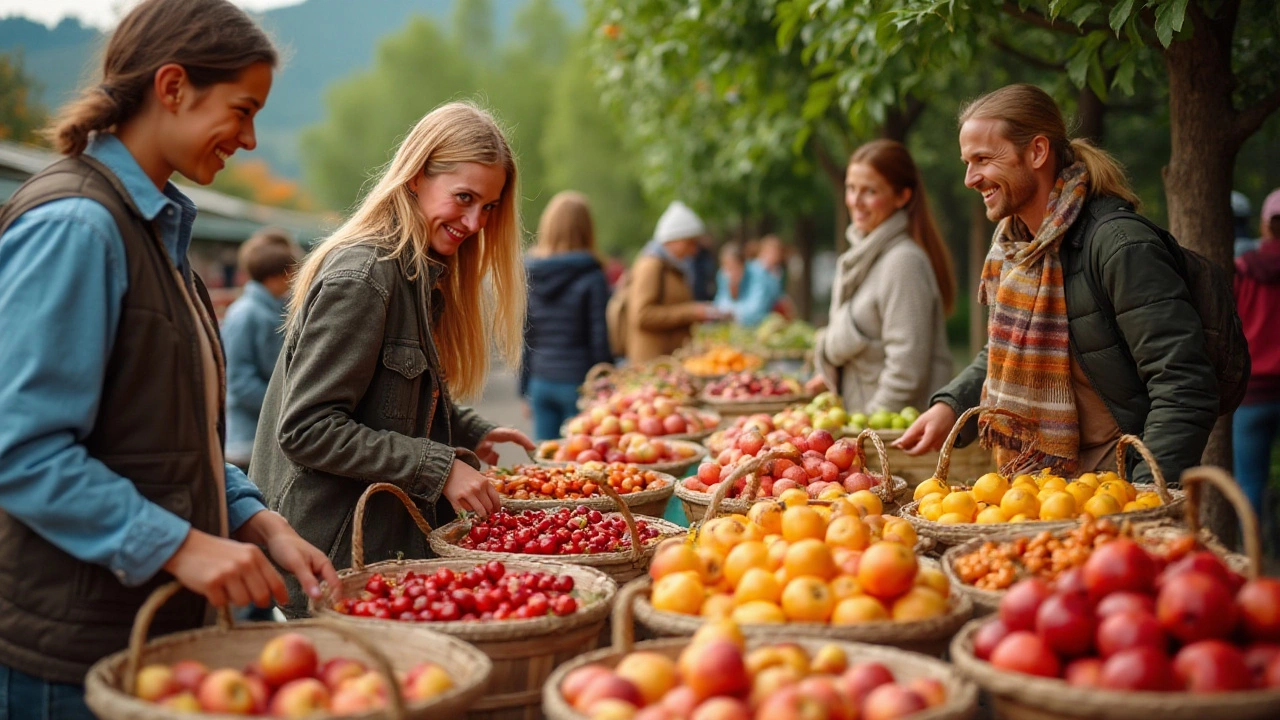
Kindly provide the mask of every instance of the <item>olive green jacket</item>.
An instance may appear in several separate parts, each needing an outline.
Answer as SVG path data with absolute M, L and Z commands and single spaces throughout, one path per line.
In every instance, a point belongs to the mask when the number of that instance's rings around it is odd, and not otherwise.
M 429 277 L 410 282 L 401 261 L 386 259 L 373 246 L 357 246 L 337 251 L 328 259 L 307 293 L 296 330 L 287 337 L 267 390 L 251 462 L 251 474 L 272 509 L 284 515 L 301 536 L 328 554 L 337 569 L 350 567 L 352 522 L 356 502 L 369 483 L 390 482 L 413 496 L 424 516 L 435 526 L 453 519 L 452 507 L 440 495 L 455 458 L 455 446 L 473 450 L 494 425 L 450 401 L 429 322 L 442 311 L 442 295 L 433 289 L 444 268 L 433 264 Z M 371 498 L 365 514 L 364 561 L 375 562 L 396 557 L 432 557 L 428 544 L 397 499 L 385 492 Z M 289 616 L 304 615 L 307 601 L 291 575 Z M 474 465 L 474 455 L 463 454 Z
M 1071 351 L 1123 432 L 1140 436 L 1155 457 L 1167 479 L 1174 485 L 1185 469 L 1198 465 L 1219 410 L 1217 382 L 1207 353 L 1201 323 L 1175 259 L 1165 242 L 1139 221 L 1120 219 L 1102 224 L 1087 244 L 1087 228 L 1093 221 L 1125 205 L 1114 197 L 1091 198 L 1060 247 Z M 989 358 L 985 347 L 967 368 L 931 398 L 930 404 L 943 401 L 958 413 L 979 404 Z M 1127 464 L 1133 482 L 1153 482 L 1148 468 L 1130 451 Z M 1097 302 L 1090 285 L 1091 277 L 1115 309 L 1114 317 Z M 960 446 L 972 441 L 976 435 L 976 421 L 962 432 Z

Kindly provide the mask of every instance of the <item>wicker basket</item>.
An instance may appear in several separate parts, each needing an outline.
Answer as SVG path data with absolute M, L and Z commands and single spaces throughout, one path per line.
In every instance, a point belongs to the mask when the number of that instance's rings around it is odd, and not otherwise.
M 290 632 L 302 633 L 314 642 L 321 658 L 340 656 L 356 659 L 379 671 L 387 681 L 391 701 L 387 710 L 343 716 L 347 718 L 462 718 L 465 711 L 473 706 L 487 687 L 492 669 L 491 661 L 477 649 L 452 637 L 424 628 L 389 627 L 363 628 L 356 632 L 342 624 L 321 620 L 235 625 L 225 610 L 219 614 L 219 626 L 171 634 L 146 642 L 146 637 L 155 612 L 182 587 L 176 582 L 157 588 L 138 611 L 128 649 L 103 658 L 91 667 L 85 679 L 86 703 L 100 720 L 174 720 L 188 715 L 134 697 L 133 690 L 139 669 L 149 663 L 171 663 L 186 659 L 199 660 L 212 668 L 231 667 L 238 669 L 257 659 L 263 646 L 274 637 Z M 451 690 L 431 700 L 410 702 L 402 697 L 396 675 L 427 659 L 446 668 L 455 683 Z M 224 714 L 201 714 L 202 719 L 227 720 L 237 716 Z
M 977 705 L 977 688 L 947 664 L 935 659 L 891 648 L 845 641 L 838 639 L 801 639 L 761 636 L 748 638 L 748 649 L 778 642 L 795 642 L 812 654 L 825 645 L 836 644 L 844 650 L 851 664 L 859 662 L 877 662 L 886 666 L 898 681 L 907 681 L 922 677 L 938 679 L 946 689 L 946 700 L 943 704 L 912 715 L 912 720 L 966 720 L 974 716 Z M 561 666 L 549 677 L 543 688 L 543 709 L 548 720 L 586 720 L 586 716 L 569 706 L 559 689 L 566 676 L 575 669 L 593 663 L 614 667 L 631 651 L 655 651 L 674 658 L 689 644 L 686 639 L 666 639 L 635 643 L 633 637 L 633 600 L 645 587 L 633 583 L 622 590 L 614 610 L 613 627 L 613 646 L 590 653 Z
M 682 477 L 688 470 L 701 462 L 708 455 L 708 450 L 703 446 L 695 442 L 684 440 L 669 440 L 669 444 L 676 447 L 682 447 L 692 451 L 691 455 L 685 459 L 658 463 L 644 464 L 629 463 L 642 470 L 647 470 Z M 565 467 L 579 464 L 571 461 L 556 461 L 543 458 L 531 454 L 530 459 L 537 464 L 555 467 Z M 667 441 L 666 437 L 656 439 Z
M 477 720 L 535 720 L 541 717 L 539 709 L 541 685 L 556 666 L 580 654 L 595 649 L 618 587 L 611 578 L 597 570 L 584 566 L 522 559 L 505 563 L 510 572 L 532 571 L 571 575 L 575 581 L 575 592 L 583 597 L 582 607 L 572 615 L 488 622 L 431 622 L 430 629 L 472 644 L 492 660 L 493 669 L 485 696 L 471 706 L 468 717 Z M 355 617 L 337 612 L 333 605 L 340 596 L 359 593 L 374 573 L 398 575 L 410 570 L 427 574 L 443 567 L 462 572 L 476 566 L 473 560 L 450 559 L 385 561 L 366 566 L 363 559 L 363 516 L 367 497 L 381 491 L 391 492 L 401 499 L 423 532 L 429 536 L 431 530 L 407 496 L 395 485 L 380 483 L 369 486 L 358 503 L 353 521 L 352 568 L 340 572 L 341 587 L 328 589 L 323 599 L 309 603 L 314 616 L 346 624 L 364 633 L 379 629 L 400 634 L 411 632 L 411 623 Z
M 731 420 L 741 416 L 763 413 L 772 415 L 787 409 L 790 405 L 807 403 L 816 396 L 811 393 L 802 393 L 777 396 L 773 396 L 766 400 L 731 401 L 718 398 L 710 395 L 704 390 L 699 397 L 699 401 L 705 406 L 714 410 L 720 414 L 723 420 Z
M 658 487 L 620 495 L 633 514 L 661 517 L 664 513 L 669 500 L 678 484 L 676 477 L 661 471 L 649 470 L 660 476 L 664 483 Z M 606 495 L 598 494 L 594 496 L 574 499 L 544 499 L 522 500 L 514 499 L 503 496 L 501 501 L 503 508 L 513 512 L 534 509 L 541 509 L 545 510 L 582 505 L 605 512 L 615 510 L 615 502 Z M 636 468 L 648 469 L 647 465 Z
M 1053 532 L 1071 528 L 1078 524 L 1078 519 L 1054 521 L 1031 521 L 1009 526 L 976 523 L 944 524 L 931 521 L 918 514 L 919 503 L 913 501 L 902 508 L 899 515 L 911 522 L 919 535 L 934 538 L 940 547 L 959 545 L 975 539 L 1002 536 L 1010 527 L 1016 533 L 1048 531 Z M 1128 447 L 1133 446 L 1150 468 L 1156 483 L 1152 486 L 1144 485 L 1136 486 L 1142 490 L 1154 490 L 1164 503 L 1159 507 L 1107 516 L 1114 521 L 1153 521 L 1175 516 L 1181 512 L 1186 496 L 1181 490 L 1170 490 L 1153 456 L 1137 436 L 1123 435 L 1117 444 L 1116 452 L 1119 478 L 1125 479 L 1125 454 Z M 1013 415 L 1000 409 L 975 407 L 961 414 L 943 445 L 934 477 L 943 483 L 948 483 L 951 450 L 962 427 L 975 414 L 982 412 Z
M 660 518 L 643 516 L 638 519 L 659 530 L 660 536 L 647 544 L 640 541 L 636 518 L 621 497 L 606 483 L 600 483 L 600 488 L 614 501 L 614 507 L 626 521 L 631 537 L 631 546 L 629 550 L 617 552 L 554 556 L 545 559 L 577 565 L 592 567 L 610 576 L 615 582 L 622 584 L 645 573 L 659 543 L 665 538 L 685 534 L 685 528 Z M 543 558 L 535 555 L 463 549 L 458 543 L 471 531 L 471 521 L 459 519 L 433 531 L 428 538 L 434 552 L 441 557 L 467 559 L 477 562 L 497 560 L 507 563 Z
M 1223 718 L 1235 720 L 1273 720 L 1280 716 L 1280 690 L 1257 690 L 1203 694 L 1184 692 L 1116 691 L 1090 688 L 1086 691 L 1069 685 L 1063 680 L 1032 676 L 998 669 L 974 656 L 974 635 L 989 619 L 972 621 L 962 629 L 951 644 L 951 657 L 957 668 L 991 695 L 996 716 L 1010 720 L 1054 720 L 1085 717 L 1090 720 L 1145 720 L 1152 717 L 1162 720 L 1205 720 Z M 1209 483 L 1225 495 L 1235 508 L 1242 525 L 1247 556 L 1250 560 L 1248 577 L 1257 577 L 1261 561 L 1261 545 L 1256 518 L 1249 503 L 1230 476 L 1218 468 L 1198 467 L 1184 473 L 1181 480 L 1189 495 L 1189 503 L 1197 506 L 1201 483 Z M 1198 513 L 1189 512 L 1187 516 L 1192 534 L 1199 531 Z
M 753 461 L 746 461 L 729 478 L 720 483 L 716 493 L 691 490 L 678 484 L 674 492 L 680 500 L 686 517 L 691 524 L 700 521 L 713 506 L 719 511 L 745 514 L 757 500 L 760 479 L 755 471 L 768 460 L 783 458 L 798 461 L 798 455 L 767 453 Z M 865 467 L 867 457 L 863 445 L 863 440 L 870 439 L 876 448 L 882 472 L 874 475 L 883 479 L 891 471 L 886 449 L 877 431 L 865 430 L 855 439 L 861 464 Z M 881 500 L 888 513 L 908 487 L 906 480 L 896 475 L 889 475 L 891 482 L 875 486 L 871 489 Z M 736 479 L 749 473 L 748 483 L 743 496 L 738 498 L 723 497 Z M 811 500 L 810 504 L 826 504 L 830 501 Z M 720 500 L 716 504 L 717 494 Z
M 697 412 L 707 414 L 713 417 L 713 421 L 703 431 L 696 433 L 672 434 L 667 435 L 653 436 L 654 439 L 660 439 L 666 441 L 679 441 L 699 443 L 717 431 L 723 420 L 719 413 L 711 410 L 697 410 Z M 568 421 L 558 429 L 561 435 L 565 438 L 572 434 L 568 431 Z M 681 404 L 681 409 L 695 409 Z

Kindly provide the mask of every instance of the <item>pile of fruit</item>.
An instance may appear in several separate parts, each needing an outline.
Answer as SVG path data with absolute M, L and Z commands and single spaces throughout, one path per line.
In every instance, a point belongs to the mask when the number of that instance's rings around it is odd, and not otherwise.
M 713 377 L 757 369 L 763 365 L 764 360 L 760 356 L 744 352 L 729 346 L 715 346 L 698 354 L 685 357 L 682 361 L 682 366 L 685 371 L 696 377 Z
M 563 427 L 565 435 L 588 435 L 596 437 L 636 433 L 651 437 L 670 435 L 696 435 L 715 428 L 719 421 L 717 414 L 691 407 L 680 406 L 673 400 L 660 396 L 651 401 L 641 400 L 628 403 L 617 401 L 598 404 L 568 420 Z
M 796 643 L 765 644 L 748 650 L 739 629 L 732 623 L 714 623 L 701 628 L 675 659 L 658 651 L 640 650 L 626 654 L 614 668 L 599 664 L 587 664 L 566 674 L 559 688 L 568 704 L 592 719 L 631 718 L 638 720 L 673 720 L 680 717 L 698 720 L 851 720 L 896 720 L 947 702 L 947 689 L 938 679 L 922 677 L 900 682 L 888 667 L 876 662 L 851 662 L 843 647 L 829 643 L 811 653 Z
M 1096 520 L 1089 517 L 1080 525 L 1059 536 L 1042 532 L 1033 537 L 1020 537 L 1004 542 L 985 541 L 978 549 L 957 558 L 953 566 L 958 576 L 964 583 L 984 590 L 1003 590 L 1024 577 L 1037 577 L 1052 583 L 1061 573 L 1084 565 L 1094 548 L 1119 537 L 1121 530 L 1108 519 Z
M 630 365 L 625 368 L 617 368 L 602 376 L 585 383 L 580 390 L 582 397 L 595 401 L 608 401 L 621 397 L 651 401 L 660 396 L 668 398 L 679 404 L 687 403 L 697 397 L 697 390 L 691 378 L 681 369 L 664 364 Z
M 803 387 L 799 380 L 779 373 L 769 372 L 739 372 L 716 380 L 708 384 L 702 393 L 705 398 L 718 401 L 746 401 L 803 395 Z
M 575 583 L 573 576 L 534 572 L 508 573 L 501 562 L 493 560 L 462 573 L 443 567 L 431 574 L 418 574 L 411 570 L 398 577 L 388 577 L 376 572 L 369 579 L 359 597 L 338 599 L 333 608 L 346 615 L 409 622 L 479 621 L 536 618 L 549 615 L 566 616 L 580 609 L 578 600 L 573 594 Z
M 554 556 L 592 554 L 619 552 L 630 548 L 632 541 L 626 522 L 620 514 L 607 514 L 582 506 L 573 509 L 563 508 L 553 511 L 536 509 L 512 513 L 501 510 L 482 520 L 473 519 L 467 533 L 459 542 L 459 547 L 472 550 Z M 642 543 L 646 544 L 659 538 L 659 531 L 638 518 L 636 524 Z
M 849 424 L 853 430 L 859 432 L 865 429 L 884 430 L 903 430 L 909 427 L 919 416 L 919 411 L 913 407 L 907 406 L 897 412 L 890 412 L 883 410 L 876 411 L 869 414 L 863 413 L 853 413 L 850 417 Z
M 157 664 L 144 666 L 137 675 L 135 696 L 178 712 L 254 715 L 292 718 L 323 714 L 347 715 L 364 713 L 386 706 L 389 702 L 387 685 L 383 676 L 351 658 L 335 657 L 321 664 L 316 649 L 310 638 L 297 633 L 285 633 L 274 638 L 265 645 L 258 659 L 242 670 L 231 668 L 211 669 L 197 660 L 181 660 L 171 665 Z M 424 661 L 415 666 L 400 679 L 402 696 L 409 701 L 429 700 L 449 690 L 455 685 L 448 672 L 435 663 Z
M 490 468 L 484 472 L 490 478 L 499 494 L 506 498 L 518 500 L 570 500 L 596 496 L 600 492 L 597 484 L 602 474 L 616 492 L 622 495 L 654 489 L 665 486 L 668 481 L 656 473 L 638 468 L 631 464 L 590 462 L 579 466 L 559 467 L 535 465 L 519 465 L 510 469 Z
M 615 435 L 603 436 L 575 435 L 559 440 L 551 440 L 541 443 L 535 451 L 535 458 L 557 462 L 574 462 L 578 463 L 599 462 L 647 465 L 688 460 L 699 454 L 700 447 L 688 442 L 668 441 L 661 438 L 651 438 L 640 433 L 627 433 L 620 436 Z
M 856 443 L 848 439 L 835 440 L 826 430 L 815 430 L 803 438 L 770 434 L 774 443 L 752 428 L 738 435 L 732 447 L 726 447 L 700 464 L 697 474 L 682 481 L 686 489 L 699 492 L 715 493 L 721 481 L 725 481 L 745 462 L 772 452 L 791 455 L 795 460 L 780 458 L 765 460 L 755 473 L 759 478 L 758 497 L 781 497 L 788 491 L 800 491 L 815 499 L 828 500 L 862 492 L 875 497 L 870 490 L 884 483 L 881 477 L 864 472 L 862 455 Z M 727 497 L 740 497 L 745 490 L 747 479 L 742 476 L 727 493 Z
M 652 606 L 657 610 L 714 618 L 728 617 L 739 623 L 807 622 L 846 625 L 885 620 L 918 621 L 947 614 L 949 583 L 941 569 L 920 565 L 914 552 L 915 532 L 904 519 L 868 514 L 850 499 L 836 500 L 830 508 L 809 506 L 798 496 L 790 507 L 774 502 L 755 503 L 746 516 L 724 516 L 707 521 L 697 534 L 697 546 L 671 539 L 659 547 L 650 565 Z
M 1164 503 L 1156 492 L 1139 490 L 1112 471 L 1100 474 L 1088 473 L 1069 481 L 1046 470 L 1034 475 L 1021 473 L 1011 481 L 997 473 L 988 473 L 979 478 L 971 488 L 952 487 L 933 477 L 917 486 L 913 497 L 919 503 L 916 510 L 921 517 L 941 524 L 1022 522 L 1041 520 L 1069 520 L 1087 515 L 1097 517 L 1160 507 Z
M 1280 579 L 1262 578 L 1247 582 L 1209 551 L 1196 551 L 1174 560 L 1150 553 L 1132 539 L 1117 538 L 1095 549 L 1082 567 L 1062 574 L 1053 586 L 1035 577 L 1015 584 L 1001 600 L 998 618 L 982 626 L 974 636 L 974 655 L 1002 670 L 1061 679 L 1074 686 L 1127 691 L 1182 691 L 1206 693 L 1280 687 Z

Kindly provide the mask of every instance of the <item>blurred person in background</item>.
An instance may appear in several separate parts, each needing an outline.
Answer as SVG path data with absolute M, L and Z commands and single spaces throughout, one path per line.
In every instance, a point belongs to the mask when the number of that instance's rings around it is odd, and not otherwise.
M 1236 303 L 1248 343 L 1252 368 L 1243 402 L 1235 411 L 1233 426 L 1233 458 L 1236 478 L 1265 523 L 1272 518 L 1267 509 L 1271 453 L 1280 430 L 1280 188 L 1267 195 L 1262 207 L 1262 237 L 1259 247 L 1236 258 L 1234 284 Z
M 816 336 L 814 356 L 819 375 L 810 385 L 838 391 L 850 412 L 898 411 L 908 406 L 919 408 L 952 377 L 952 361 L 945 334 L 945 320 L 955 304 L 956 284 L 951 257 L 934 221 L 918 169 L 905 146 L 893 140 L 875 140 L 854 151 L 847 170 L 845 200 L 852 220 L 847 232 L 849 248 L 838 258 L 827 327 Z
M 596 252 L 594 229 L 589 203 L 579 192 L 561 192 L 551 199 L 540 220 L 536 242 L 526 261 L 529 289 L 528 314 L 524 332 L 525 350 L 520 376 L 520 393 L 531 407 L 537 440 L 560 438 L 559 427 L 577 412 L 578 389 L 592 365 L 612 361 L 606 322 L 606 308 L 609 298 L 608 281 Z
M 1247 197 L 1242 192 L 1232 191 L 1231 196 L 1231 205 L 1233 217 L 1234 255 L 1237 259 L 1247 252 L 1258 249 L 1260 240 L 1252 236 L 1250 224 L 1252 214 L 1251 205 Z M 1266 221 L 1264 217 L 1263 224 L 1263 234 L 1266 230 Z
M 700 217 L 684 203 L 674 200 L 660 217 L 652 240 L 634 263 L 627 283 L 626 352 L 629 362 L 639 363 L 671 353 L 685 344 L 691 336 L 691 328 L 697 322 L 723 319 L 726 315 L 712 304 L 696 301 L 692 285 L 694 274 L 691 262 L 702 247 L 707 231 Z
M 255 234 L 241 246 L 237 264 L 249 277 L 239 298 L 229 306 L 220 329 L 226 357 L 227 373 L 227 461 L 247 471 L 252 453 L 258 418 L 269 381 L 283 342 L 284 308 L 294 267 L 302 256 L 297 244 L 280 229 L 267 228 Z
M 782 257 L 783 253 L 781 242 L 775 235 L 766 237 L 760 244 L 760 251 L 756 259 L 744 260 L 743 246 L 736 243 L 727 243 L 721 249 L 715 306 L 743 326 L 752 327 L 759 325 L 783 297 Z

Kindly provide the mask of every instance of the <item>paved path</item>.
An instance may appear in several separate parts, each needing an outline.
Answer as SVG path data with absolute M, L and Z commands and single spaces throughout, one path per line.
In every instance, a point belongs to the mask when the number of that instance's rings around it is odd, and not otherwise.
M 482 398 L 473 405 L 483 417 L 500 425 L 514 427 L 532 437 L 533 433 L 532 419 L 525 417 L 523 405 L 518 395 L 516 375 L 509 371 L 498 362 L 492 368 Z M 506 466 L 529 461 L 523 449 L 511 444 L 503 444 L 498 447 L 502 466 Z

